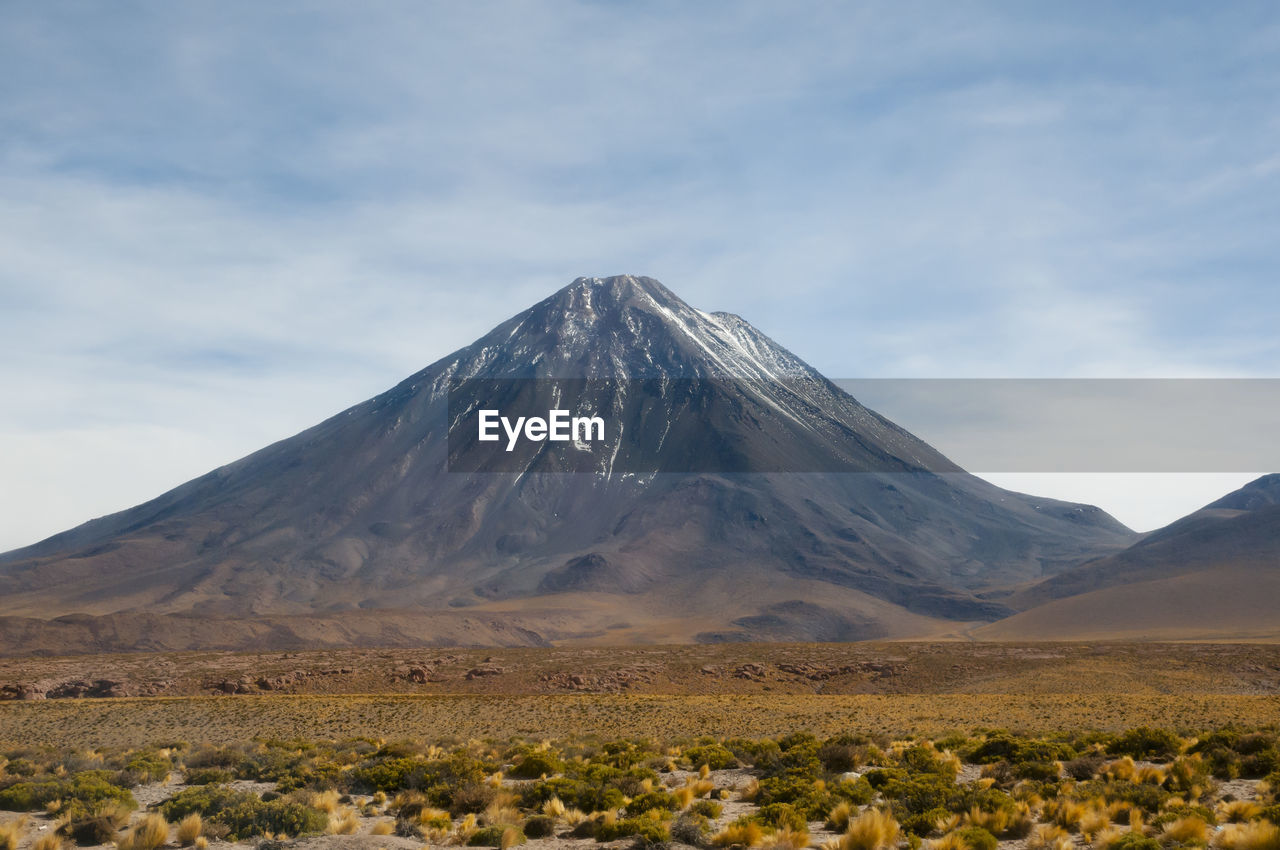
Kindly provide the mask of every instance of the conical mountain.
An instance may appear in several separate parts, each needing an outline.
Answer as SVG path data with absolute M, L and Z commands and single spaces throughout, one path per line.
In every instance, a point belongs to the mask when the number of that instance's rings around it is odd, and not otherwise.
M 0 639 L 53 648 L 103 648 L 441 643 L 535 643 L 562 640 L 844 639 L 938 633 L 959 621 L 994 620 L 1010 610 L 981 598 L 991 588 L 1036 579 L 1128 544 L 1134 535 L 1098 509 L 1005 492 L 963 472 L 922 441 L 862 405 L 741 318 L 695 310 L 653 279 L 624 276 L 578 280 L 381 395 L 150 501 L 0 557 Z M 553 379 L 590 379 L 594 403 L 616 428 L 586 454 L 588 472 L 567 473 L 563 446 L 525 441 L 494 471 L 464 471 L 469 455 L 450 442 L 450 427 L 486 402 L 473 389 L 497 383 L 527 401 L 563 391 Z

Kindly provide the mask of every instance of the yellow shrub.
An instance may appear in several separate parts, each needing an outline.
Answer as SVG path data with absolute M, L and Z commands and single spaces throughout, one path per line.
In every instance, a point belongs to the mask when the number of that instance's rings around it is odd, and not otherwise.
M 1027 839 L 1026 845 L 1029 850 L 1040 850 L 1044 848 L 1054 848 L 1063 840 L 1070 840 L 1067 832 L 1060 827 L 1052 824 L 1038 824 L 1031 832 Z
M 1202 844 L 1207 843 L 1209 830 L 1207 822 L 1198 817 L 1188 816 L 1166 823 L 1162 829 L 1161 836 L 1163 840 L 1183 844 L 1193 843 Z
M 768 850 L 802 850 L 808 846 L 810 837 L 807 830 L 794 830 L 785 826 L 765 837 L 761 843 L 762 847 Z
M 154 850 L 167 842 L 169 835 L 169 825 L 163 816 L 156 814 L 148 814 L 130 829 L 123 836 L 117 843 L 118 850 Z
M 758 823 L 752 822 L 741 824 L 731 824 L 712 836 L 711 842 L 714 846 L 725 847 L 736 845 L 751 847 L 759 846 L 762 842 L 764 837 L 764 831 Z
M 840 841 L 842 850 L 887 850 L 896 846 L 900 831 L 899 823 L 886 811 L 875 809 L 869 809 L 850 821 L 848 827 Z
M 1134 760 L 1129 756 L 1125 756 L 1120 759 L 1106 765 L 1102 772 L 1103 776 L 1121 781 L 1137 781 L 1138 772 Z
M 1112 819 L 1109 810 L 1100 804 L 1092 803 L 1087 808 L 1079 820 L 1079 831 L 1087 841 L 1091 841 L 1094 836 L 1110 826 Z
M 178 823 L 177 836 L 179 843 L 183 846 L 191 846 L 203 831 L 203 823 L 201 815 L 195 811 L 186 816 Z
M 923 844 L 924 850 L 969 850 L 968 845 L 958 832 L 953 831 L 946 833 L 938 839 L 927 840 Z
M 25 820 L 23 817 L 0 825 L 0 850 L 16 850 L 20 839 Z
M 847 827 L 850 819 L 854 810 L 850 803 L 843 801 L 831 809 L 826 820 L 826 827 L 833 831 L 843 832 Z
M 331 814 L 327 830 L 330 834 L 341 835 L 354 835 L 359 829 L 359 818 L 354 809 L 345 808 Z
M 1214 846 L 1223 850 L 1280 850 L 1280 827 L 1265 820 L 1259 820 L 1248 823 L 1227 825 L 1215 837 Z
M 1228 802 L 1221 802 L 1217 808 L 1218 819 L 1227 823 L 1241 823 L 1255 819 L 1261 814 L 1262 808 L 1257 802 L 1242 800 L 1235 800 Z

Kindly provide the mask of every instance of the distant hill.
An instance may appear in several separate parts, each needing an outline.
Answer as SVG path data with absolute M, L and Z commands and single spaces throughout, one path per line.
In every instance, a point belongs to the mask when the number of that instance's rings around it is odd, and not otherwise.
M 1023 613 L 972 631 L 972 636 L 983 639 L 1280 639 L 1280 473 L 1260 478 L 1168 526 L 1148 534 L 1124 551 L 1079 565 L 1003 599 L 1004 603 L 1023 609 Z

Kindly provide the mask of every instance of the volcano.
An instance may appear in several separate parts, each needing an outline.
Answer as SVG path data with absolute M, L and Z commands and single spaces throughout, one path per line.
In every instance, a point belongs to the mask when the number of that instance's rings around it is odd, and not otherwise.
M 134 508 L 96 520 L 0 557 L 0 641 L 7 652 L 372 645 L 605 643 L 755 640 L 843 640 L 938 635 L 1012 614 L 993 589 L 1050 578 L 1072 566 L 1122 550 L 1137 536 L 1097 508 L 1007 492 L 968 474 L 921 440 L 861 404 L 738 316 L 695 310 L 654 279 L 623 276 L 580 279 L 378 396 Z M 626 426 L 591 449 L 586 467 L 567 470 L 555 445 L 525 442 L 495 469 L 467 465 L 449 429 L 486 402 L 466 394 L 487 382 L 545 390 L 557 381 L 585 379 L 608 388 L 608 419 Z

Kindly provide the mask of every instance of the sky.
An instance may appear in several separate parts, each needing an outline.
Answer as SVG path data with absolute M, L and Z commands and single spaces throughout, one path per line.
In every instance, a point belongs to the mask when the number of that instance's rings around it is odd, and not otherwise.
M 1280 239 L 1280 10 L 1273 4 L 1110 3 L 410 2 L 46 3 L 0 3 L 0 551 L 145 500 L 378 393 L 581 275 L 644 274 L 658 278 L 695 307 L 736 312 L 832 378 L 1280 377 Z M 1092 501 L 1140 530 L 1161 525 L 1250 479 L 1250 473 L 992 478 L 1033 492 Z

